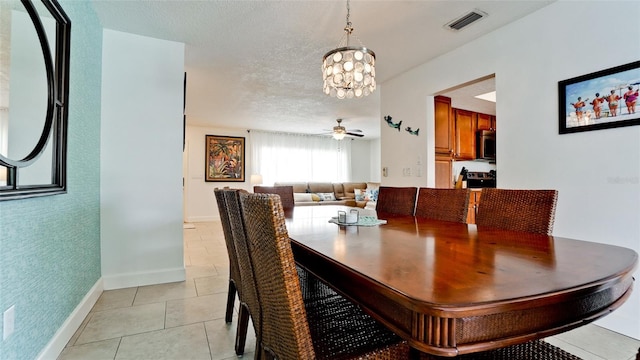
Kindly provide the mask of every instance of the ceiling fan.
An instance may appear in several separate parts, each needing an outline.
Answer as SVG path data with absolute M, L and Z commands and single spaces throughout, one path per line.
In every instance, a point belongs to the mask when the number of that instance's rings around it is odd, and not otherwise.
M 330 133 L 333 137 L 333 138 L 337 140 L 341 140 L 346 136 L 348 136 L 363 137 L 364 135 L 361 130 L 357 129 L 351 129 L 347 130 L 344 126 L 341 125 L 343 119 L 336 119 L 337 123 L 337 126 L 334 126 Z

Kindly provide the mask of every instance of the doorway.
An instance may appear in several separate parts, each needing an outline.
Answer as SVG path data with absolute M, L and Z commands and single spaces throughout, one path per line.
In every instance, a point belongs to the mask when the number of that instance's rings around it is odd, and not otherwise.
M 495 131 L 497 127 L 495 73 L 487 76 L 464 83 L 437 93 L 434 100 L 435 118 L 435 185 L 439 188 L 453 188 L 462 180 L 459 175 L 463 169 L 474 171 L 496 173 L 496 162 L 478 160 L 476 156 L 476 134 L 478 130 L 484 130 Z

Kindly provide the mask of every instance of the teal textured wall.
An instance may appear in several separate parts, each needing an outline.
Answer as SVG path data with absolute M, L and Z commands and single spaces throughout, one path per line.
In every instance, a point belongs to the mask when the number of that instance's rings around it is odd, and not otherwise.
M 33 359 L 37 356 L 100 277 L 100 120 L 102 36 L 102 27 L 89 1 L 61 0 L 61 4 L 72 23 L 69 110 L 68 167 L 67 172 L 68 194 L 29 199 L 0 202 L 0 313 L 14 305 L 16 313 L 15 332 L 6 340 L 0 343 L 0 359 Z

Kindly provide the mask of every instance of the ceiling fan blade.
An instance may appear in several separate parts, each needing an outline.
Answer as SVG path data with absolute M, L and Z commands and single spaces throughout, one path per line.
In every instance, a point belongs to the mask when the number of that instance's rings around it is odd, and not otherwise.
M 354 133 L 349 131 L 345 134 L 348 135 L 358 137 L 364 137 L 364 134 L 356 133 Z
M 346 131 L 353 132 L 362 133 L 363 131 L 359 129 L 349 129 Z

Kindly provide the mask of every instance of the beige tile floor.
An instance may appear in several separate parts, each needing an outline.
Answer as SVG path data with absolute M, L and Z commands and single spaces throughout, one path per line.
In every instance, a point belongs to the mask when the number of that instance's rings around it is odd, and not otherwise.
M 235 359 L 234 346 L 236 323 L 226 324 L 224 318 L 228 281 L 228 261 L 224 239 L 219 222 L 195 223 L 195 228 L 184 230 L 185 258 L 187 280 L 183 282 L 105 291 L 57 360 L 93 359 L 123 360 L 127 359 L 148 360 L 206 359 L 210 360 Z M 640 341 L 623 336 L 591 324 L 569 332 L 552 337 L 548 341 L 586 360 L 634 360 Z M 255 341 L 251 327 L 244 357 L 252 360 Z

